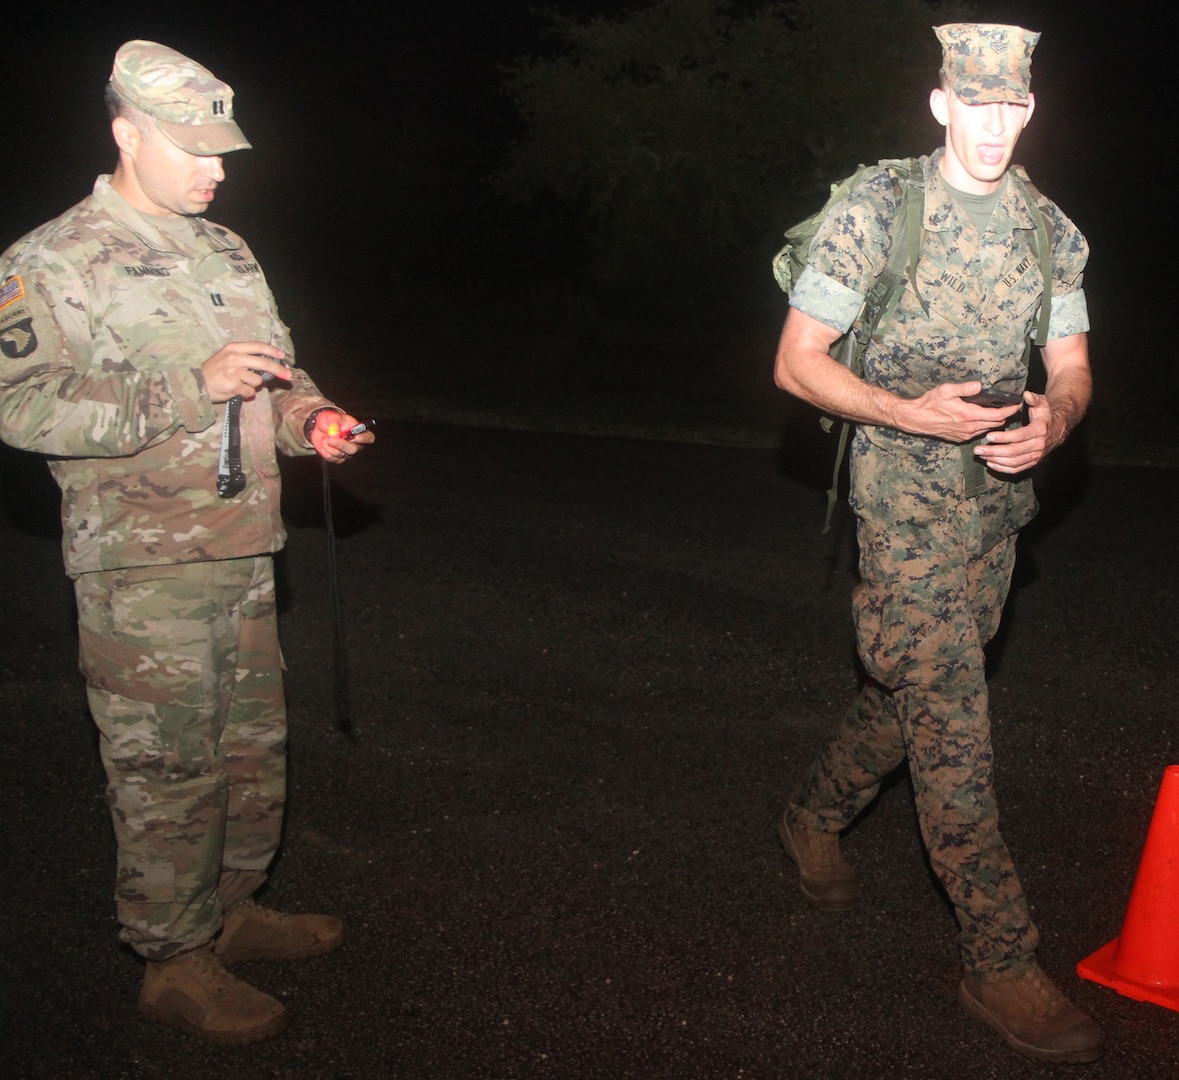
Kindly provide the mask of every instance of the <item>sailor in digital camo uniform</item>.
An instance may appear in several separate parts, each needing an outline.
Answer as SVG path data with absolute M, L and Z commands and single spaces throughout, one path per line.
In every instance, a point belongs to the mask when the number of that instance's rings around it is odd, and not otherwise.
M 1034 111 L 1029 62 L 1039 35 L 1015 26 L 952 23 L 935 29 L 944 51 L 940 86 L 931 92 L 930 109 L 945 129 L 945 146 L 923 161 L 924 214 L 919 263 L 880 339 L 868 346 L 862 380 L 830 357 L 827 350 L 848 329 L 887 258 L 898 197 L 888 171 L 881 170 L 830 211 L 815 237 L 808 266 L 793 291 L 774 370 L 778 385 L 827 412 L 858 423 L 850 462 L 861 566 L 852 612 L 867 681 L 834 736 L 803 776 L 779 823 L 783 845 L 800 870 L 801 891 L 820 910 L 843 910 L 860 902 L 858 876 L 840 851 L 839 834 L 871 802 L 885 777 L 908 758 L 922 832 L 935 871 L 956 908 L 965 973 L 957 996 L 967 1012 L 995 1028 L 1017 1051 L 1042 1060 L 1084 1062 L 1102 1054 L 1101 1028 L 1067 1000 L 1036 963 L 1038 933 L 998 823 L 983 650 L 997 630 L 1013 572 L 1017 533 L 1037 511 L 1027 471 L 1064 440 L 1089 403 L 1088 320 L 1081 280 L 1089 249 L 1081 233 L 1049 199 L 1038 199 L 1051 241 L 1051 318 L 1042 355 L 1048 381 L 1043 394 L 1027 391 L 1026 345 L 1046 287 L 1034 246 L 1035 217 L 1009 172 L 1015 144 Z M 1022 394 L 1024 403 L 992 408 L 964 401 L 986 387 Z
M 293 959 L 331 952 L 342 940 L 341 920 L 327 915 L 285 915 L 254 903 L 280 839 L 285 787 L 286 720 L 271 556 L 284 544 L 276 450 L 344 462 L 373 436 L 339 437 L 356 420 L 326 399 L 293 360 L 292 344 L 255 258 L 240 237 L 201 218 L 224 175 L 221 155 L 250 147 L 233 118 L 231 89 L 199 64 L 160 44 L 132 40 L 118 49 L 106 95 L 119 160 L 113 175 L 98 177 L 92 196 L 14 244 L 0 259 L 0 437 L 14 446 L 45 453 L 62 492 L 64 564 L 76 587 L 82 669 L 99 738 L 118 850 L 116 897 L 122 937 L 147 962 L 139 1005 L 146 1016 L 220 1043 L 249 1043 L 279 1033 L 288 1023 L 283 1005 L 229 973 L 227 966 L 244 959 Z

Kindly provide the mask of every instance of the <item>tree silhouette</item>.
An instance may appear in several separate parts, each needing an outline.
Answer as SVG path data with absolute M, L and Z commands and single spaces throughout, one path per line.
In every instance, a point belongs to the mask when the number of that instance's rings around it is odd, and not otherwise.
M 829 182 L 851 171 L 858 162 L 930 151 L 939 138 L 927 107 L 928 90 L 936 83 L 940 54 L 931 24 L 964 19 L 967 8 L 960 0 L 784 0 L 739 4 L 722 0 L 656 0 L 623 15 L 585 19 L 551 13 L 554 54 L 520 59 L 505 69 L 505 84 L 525 127 L 494 180 L 500 193 L 521 202 L 551 196 L 581 216 L 589 243 L 589 272 L 597 281 L 652 299 L 675 297 L 675 306 L 711 317 L 749 289 L 756 275 L 768 281 L 768 262 L 784 229 L 823 203 Z

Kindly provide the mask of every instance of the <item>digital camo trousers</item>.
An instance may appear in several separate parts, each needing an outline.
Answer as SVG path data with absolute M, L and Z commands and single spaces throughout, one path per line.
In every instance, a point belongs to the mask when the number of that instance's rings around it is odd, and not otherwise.
M 280 838 L 284 802 L 286 726 L 272 559 L 261 557 L 85 573 L 76 580 L 81 667 L 87 681 L 89 704 L 100 734 L 100 750 L 108 781 L 107 794 L 118 847 L 116 898 L 122 938 L 143 956 L 158 960 L 194 948 L 215 936 L 224 910 L 246 899 L 261 885 Z
M 999 832 L 983 649 L 997 631 L 1014 569 L 1016 541 L 1014 534 L 979 551 L 984 499 L 962 499 L 938 520 L 923 520 L 916 532 L 899 523 L 859 518 L 861 580 L 853 597 L 858 647 L 869 678 L 829 743 L 814 762 L 790 811 L 797 826 L 835 832 L 849 825 L 875 796 L 883 779 L 907 757 L 922 833 L 934 871 L 953 902 L 961 930 L 959 940 L 965 968 L 973 973 L 998 972 L 1028 965 L 1039 941 L 1013 861 Z

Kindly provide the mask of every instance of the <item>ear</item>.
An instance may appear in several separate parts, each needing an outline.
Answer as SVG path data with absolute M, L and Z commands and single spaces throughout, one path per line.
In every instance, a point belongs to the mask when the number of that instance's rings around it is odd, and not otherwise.
M 1030 121 L 1035 110 L 1035 95 L 1029 92 L 1028 96 L 1026 113 L 1024 118 L 1023 127 L 1025 128 Z
M 947 126 L 949 121 L 947 98 L 946 91 L 941 87 L 931 90 L 929 104 L 931 113 L 941 126 Z
M 116 117 L 111 123 L 113 138 L 120 152 L 134 159 L 142 139 L 142 134 L 139 130 L 131 121 L 124 117 Z

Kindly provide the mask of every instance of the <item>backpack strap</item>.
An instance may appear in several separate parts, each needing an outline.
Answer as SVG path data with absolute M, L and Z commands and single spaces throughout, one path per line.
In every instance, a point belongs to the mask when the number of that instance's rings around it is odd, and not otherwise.
M 928 314 L 928 307 L 918 288 L 916 273 L 922 239 L 924 204 L 924 181 L 920 161 L 911 159 L 881 161 L 881 166 L 889 170 L 899 197 L 889 235 L 890 246 L 885 268 L 873 284 L 853 325 L 832 354 L 859 377 L 863 375 L 863 358 L 870 341 L 879 339 L 903 292 L 906 280 L 910 280 L 924 311 Z M 838 498 L 839 479 L 853 423 L 845 420 L 841 425 L 831 484 L 826 494 L 827 502 L 823 533 L 829 532 Z M 829 431 L 834 423 L 825 416 L 822 421 L 825 430 Z
M 1034 341 L 1035 345 L 1041 347 L 1046 344 L 1051 312 L 1053 287 L 1050 225 L 1039 205 L 1042 194 L 1019 166 L 1011 168 L 1011 174 L 1024 197 L 1035 225 L 1035 229 L 1031 241 L 1033 252 L 1038 259 L 1044 284 Z
M 1052 296 L 1052 270 L 1050 226 L 1038 203 L 1042 196 L 1020 166 L 1012 166 L 1010 174 L 1028 209 L 1036 227 L 1030 242 L 1032 250 L 1039 263 L 1044 285 L 1034 333 L 1026 339 L 1023 360 L 1025 371 L 1030 361 L 1033 343 L 1040 348 L 1046 343 L 1051 314 Z M 980 439 L 961 445 L 966 498 L 972 498 L 986 492 L 986 466 L 972 453 Z
M 922 246 L 924 222 L 924 177 L 919 163 L 910 159 L 912 163 L 909 174 L 903 178 L 904 200 L 899 220 L 905 224 L 906 244 L 909 254 L 907 269 L 908 278 L 925 315 L 929 317 L 929 306 L 921 292 L 918 281 L 917 268 Z M 896 302 L 895 298 L 884 318 L 890 317 Z M 883 319 L 876 332 L 885 324 Z
M 919 160 L 914 159 L 882 161 L 892 176 L 898 199 L 890 231 L 890 246 L 885 267 L 869 291 L 856 323 L 861 344 L 855 374 L 862 374 L 862 358 L 870 339 L 878 342 L 902 295 L 906 281 L 910 283 L 924 311 L 928 316 L 928 305 L 920 291 L 916 271 L 922 248 L 924 204 L 924 180 Z

